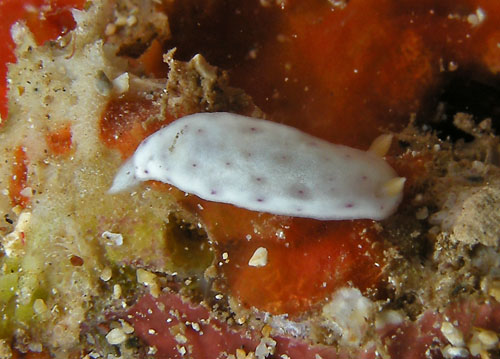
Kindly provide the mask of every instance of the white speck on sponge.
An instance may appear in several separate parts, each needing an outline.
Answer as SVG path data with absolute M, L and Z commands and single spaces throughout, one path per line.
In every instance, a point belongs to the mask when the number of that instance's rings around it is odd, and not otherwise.
M 133 155 L 119 170 L 109 191 L 115 193 L 148 180 L 158 180 L 172 185 L 185 192 L 196 195 L 206 200 L 231 204 L 251 210 L 281 215 L 329 220 L 368 218 L 378 220 L 386 218 L 394 212 L 401 201 L 404 179 L 398 178 L 395 172 L 380 156 L 345 146 L 332 144 L 288 126 L 268 121 L 227 113 L 199 113 L 179 119 L 145 139 Z

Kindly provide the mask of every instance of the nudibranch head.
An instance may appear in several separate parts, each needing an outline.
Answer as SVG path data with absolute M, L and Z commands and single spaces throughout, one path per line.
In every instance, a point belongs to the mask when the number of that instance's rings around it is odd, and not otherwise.
M 143 181 L 154 180 L 164 182 L 209 201 L 227 203 L 251 210 L 283 215 L 328 220 L 368 218 L 378 220 L 386 218 L 395 211 L 401 200 L 404 181 L 383 159 L 372 151 L 367 152 L 344 146 L 329 143 L 288 126 L 268 121 L 227 113 L 200 113 L 181 118 L 151 135 L 142 142 L 134 154 L 120 169 L 114 180 L 110 193 L 122 191 Z

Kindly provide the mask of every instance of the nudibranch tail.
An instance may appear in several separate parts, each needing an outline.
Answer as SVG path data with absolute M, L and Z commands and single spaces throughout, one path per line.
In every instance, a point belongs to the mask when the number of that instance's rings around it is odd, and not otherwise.
M 390 146 L 392 136 L 386 135 L 379 137 L 367 152 L 345 146 L 332 144 L 285 125 L 228 113 L 199 113 L 178 119 L 150 136 L 141 143 L 134 154 L 119 171 L 109 192 L 113 193 L 130 188 L 140 182 L 150 180 L 162 181 L 205 200 L 230 204 L 251 210 L 281 215 L 328 220 L 368 218 L 378 220 L 386 218 L 394 212 L 401 201 L 404 182 L 382 158 Z
M 128 189 L 138 185 L 141 181 L 136 177 L 133 159 L 128 159 L 122 166 L 119 170 L 115 177 L 112 185 L 108 191 L 109 194 L 114 194 Z

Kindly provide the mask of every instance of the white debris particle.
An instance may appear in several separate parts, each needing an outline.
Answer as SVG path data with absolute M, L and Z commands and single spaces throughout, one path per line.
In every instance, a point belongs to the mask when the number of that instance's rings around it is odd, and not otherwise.
M 123 245 L 123 238 L 122 234 L 118 233 L 113 233 L 108 231 L 104 231 L 101 236 L 103 238 L 106 240 L 106 244 L 109 245 L 114 245 L 119 246 Z
M 486 16 L 486 15 L 483 9 L 479 7 L 480 8 L 477 8 L 476 12 L 467 16 L 467 20 L 471 26 L 472 25 L 474 27 L 479 25 L 485 20 Z
M 478 338 L 481 343 L 488 349 L 491 349 L 497 345 L 499 341 L 497 334 L 495 332 L 488 330 L 480 330 L 478 334 Z
M 188 340 L 186 336 L 180 333 L 177 333 L 174 338 L 177 343 L 182 344 L 186 344 Z
M 268 252 L 266 248 L 262 247 L 258 247 L 255 251 L 250 259 L 248 263 L 249 266 L 256 267 L 262 267 L 267 265 L 268 256 Z
M 111 23 L 108 23 L 105 29 L 105 34 L 106 36 L 110 36 L 116 33 L 117 28 L 115 24 Z
M 368 321 L 373 316 L 375 307 L 373 302 L 363 296 L 359 290 L 355 288 L 341 288 L 335 292 L 331 301 L 324 306 L 322 312 L 324 319 L 324 326 L 330 329 L 338 336 L 340 341 L 347 345 L 358 346 L 368 329 Z
M 262 338 L 260 342 L 257 346 L 255 350 L 255 355 L 257 359 L 265 359 L 267 356 L 275 354 L 274 353 L 276 345 L 276 341 L 269 337 L 264 337 L 266 338 Z
M 465 348 L 460 347 L 456 347 L 449 345 L 442 349 L 441 350 L 443 356 L 447 359 L 468 358 L 469 356 L 469 351 Z
M 226 252 L 225 251 L 222 255 L 222 259 L 225 260 L 227 260 L 229 257 L 228 253 Z
M 100 278 L 101 280 L 105 282 L 109 281 L 110 280 L 112 276 L 112 272 L 111 268 L 107 267 L 106 267 L 101 271 Z
M 286 238 L 285 233 L 283 230 L 284 229 L 278 229 L 275 234 L 278 239 L 284 239 Z
M 187 352 L 185 347 L 184 346 L 180 346 L 179 348 L 178 346 L 178 351 L 180 355 L 181 353 L 181 356 L 184 356 Z
M 219 300 L 223 299 L 223 295 L 221 294 L 217 294 L 216 296 L 215 294 L 215 299 Z
M 200 325 L 198 323 L 194 322 L 192 323 L 191 324 L 192 329 L 198 332 L 200 331 Z
M 35 313 L 40 315 L 41 314 L 45 313 L 48 309 L 46 304 L 43 299 L 42 299 L 38 298 L 40 299 L 36 299 L 33 304 L 33 309 Z
M 464 346 L 464 341 L 462 332 L 454 326 L 453 325 L 452 323 L 446 321 L 441 324 L 441 331 L 442 333 L 449 342 L 454 346 L 459 347 Z
M 122 326 L 122 330 L 127 334 L 132 334 L 134 332 L 134 328 L 127 322 L 122 319 L 119 320 Z
M 122 290 L 120 285 L 119 284 L 115 284 L 113 287 L 113 299 L 118 299 L 120 298 L 122 294 Z
M 115 328 L 111 330 L 110 330 L 106 336 L 106 339 L 109 344 L 114 345 L 118 345 L 122 343 L 127 339 L 127 335 L 125 333 L 122 328 Z
M 156 335 L 157 334 L 155 330 L 151 328 L 151 329 L 148 330 L 148 334 L 151 335 Z
M 20 191 L 20 194 L 25 197 L 31 198 L 33 196 L 34 192 L 32 188 L 30 187 L 26 187 Z
M 484 355 L 487 351 L 495 348 L 498 344 L 498 337 L 496 333 L 485 329 L 479 328 L 474 328 L 472 332 L 472 337 L 468 341 L 467 346 L 472 356 L 480 356 L 484 359 L 488 359 L 490 356 Z
M 137 279 L 138 283 L 145 285 L 150 288 L 150 293 L 153 297 L 157 298 L 160 293 L 160 289 L 158 284 L 157 277 L 155 274 L 140 268 L 136 271 Z
M 118 94 L 122 94 L 126 93 L 129 89 L 129 74 L 126 72 L 117 77 L 112 81 L 113 85 L 113 90 Z
M 148 349 L 148 350 L 147 354 L 150 355 L 155 355 L 157 352 L 158 351 L 156 347 L 154 346 L 150 346 Z

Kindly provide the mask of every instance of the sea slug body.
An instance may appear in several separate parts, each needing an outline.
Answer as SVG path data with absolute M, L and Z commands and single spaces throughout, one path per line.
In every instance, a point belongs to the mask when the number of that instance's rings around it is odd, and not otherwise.
M 268 121 L 227 113 L 200 113 L 181 118 L 151 135 L 142 142 L 134 154 L 119 170 L 109 191 L 115 193 L 129 188 L 143 181 L 154 180 L 164 182 L 209 201 L 227 203 L 251 210 L 281 215 L 312 218 L 323 220 L 357 219 L 368 218 L 378 220 L 386 218 L 394 212 L 401 201 L 404 178 L 397 177 L 395 171 L 379 156 L 372 151 L 367 152 L 341 145 L 336 145 L 314 137 L 288 126 Z

